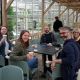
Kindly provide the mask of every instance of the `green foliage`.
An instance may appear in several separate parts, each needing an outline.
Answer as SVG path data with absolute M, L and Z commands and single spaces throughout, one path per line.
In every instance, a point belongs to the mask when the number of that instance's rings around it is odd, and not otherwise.
M 8 11 L 8 31 L 9 39 L 12 39 L 13 37 L 13 32 L 12 34 L 13 28 L 13 27 L 15 23 L 14 20 L 15 22 L 14 18 L 14 14 L 13 7 L 10 7 Z

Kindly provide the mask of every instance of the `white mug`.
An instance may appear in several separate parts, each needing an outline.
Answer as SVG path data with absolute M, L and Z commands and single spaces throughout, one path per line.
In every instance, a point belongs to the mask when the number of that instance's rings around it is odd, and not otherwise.
M 46 62 L 46 66 L 49 67 L 50 67 L 50 63 L 52 62 L 47 60 Z
M 7 35 L 3 35 L 3 38 L 6 39 L 7 37 Z

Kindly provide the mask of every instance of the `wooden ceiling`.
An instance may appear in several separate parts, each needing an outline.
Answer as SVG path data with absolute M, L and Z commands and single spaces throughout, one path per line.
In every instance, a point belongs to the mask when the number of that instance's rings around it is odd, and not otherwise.
M 80 14 L 80 0 L 55 0 L 57 2 L 64 6 L 69 7 L 69 8 L 79 12 Z M 53 1 L 54 1 L 54 0 L 53 0 Z

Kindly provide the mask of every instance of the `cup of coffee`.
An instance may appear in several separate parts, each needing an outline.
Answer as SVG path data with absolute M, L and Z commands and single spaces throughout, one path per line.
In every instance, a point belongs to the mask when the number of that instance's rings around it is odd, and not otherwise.
M 6 39 L 7 37 L 7 35 L 3 35 L 3 39 Z
M 48 43 L 47 46 L 52 46 L 52 43 Z
M 8 59 L 11 57 L 7 55 L 6 54 L 5 58 Z
M 59 50 L 60 49 L 56 47 L 55 50 Z
M 33 44 L 32 46 L 33 48 L 37 48 L 37 44 Z
M 49 67 L 50 67 L 50 65 L 51 61 L 46 61 L 46 66 Z
M 34 48 L 34 52 L 37 52 L 39 50 L 35 49 Z

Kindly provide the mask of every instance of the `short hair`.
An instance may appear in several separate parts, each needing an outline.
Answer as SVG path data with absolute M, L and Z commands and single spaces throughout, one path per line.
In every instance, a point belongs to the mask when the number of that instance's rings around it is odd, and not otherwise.
M 60 27 L 59 30 L 67 30 L 71 32 L 73 29 L 71 27 L 65 26 L 64 27 Z
M 55 16 L 55 19 L 59 19 L 59 17 L 57 16 Z

